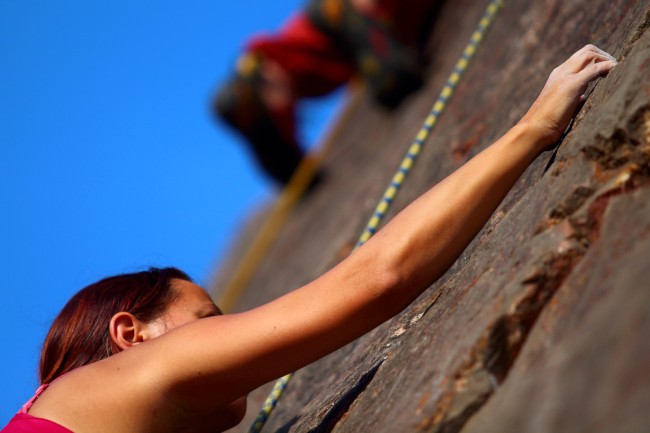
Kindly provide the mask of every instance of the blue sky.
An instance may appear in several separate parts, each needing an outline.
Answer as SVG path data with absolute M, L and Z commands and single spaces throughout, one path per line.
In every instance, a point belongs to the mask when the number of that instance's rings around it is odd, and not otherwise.
M 140 270 L 150 265 L 175 265 L 185 270 L 201 283 L 207 283 L 240 225 L 251 210 L 274 197 L 275 189 L 256 169 L 236 137 L 211 119 L 207 106 L 214 88 L 229 75 L 233 62 L 247 37 L 262 30 L 273 30 L 304 3 L 298 0 L 229 2 L 193 0 L 178 2 L 142 0 L 112 2 L 8 0 L 0 2 L 0 156 L 0 268 L 1 272 L 0 335 L 3 367 L 0 371 L 0 426 L 5 424 L 37 387 L 37 363 L 40 346 L 51 321 L 74 291 L 107 275 Z M 305 142 L 315 142 L 341 97 L 335 97 L 309 104 L 302 113 Z

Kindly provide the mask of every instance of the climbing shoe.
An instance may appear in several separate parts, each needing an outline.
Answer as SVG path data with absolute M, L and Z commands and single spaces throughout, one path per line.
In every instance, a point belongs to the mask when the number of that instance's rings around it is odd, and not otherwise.
M 391 33 L 389 22 L 367 15 L 358 11 L 351 5 L 350 0 L 312 0 L 307 7 L 307 15 L 314 25 L 331 38 L 341 51 L 352 59 L 360 76 L 366 81 L 373 96 L 381 105 L 391 108 L 395 107 L 407 96 L 421 87 L 423 82 L 419 56 L 414 48 L 398 42 Z
M 218 91 L 213 101 L 213 110 L 216 115 L 237 132 L 241 134 L 253 152 L 262 168 L 274 179 L 282 185 L 287 184 L 303 158 L 303 154 L 295 138 L 295 115 L 293 106 L 281 111 L 273 111 L 268 108 L 263 101 L 260 90 L 262 85 L 261 67 L 263 59 L 253 54 L 246 54 L 239 59 L 234 75 Z

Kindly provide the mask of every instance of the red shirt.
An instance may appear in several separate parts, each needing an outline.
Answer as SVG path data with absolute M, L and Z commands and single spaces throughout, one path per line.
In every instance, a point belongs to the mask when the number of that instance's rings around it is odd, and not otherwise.
M 47 388 L 48 384 L 44 384 L 39 387 L 35 394 L 21 409 L 0 432 L 1 433 L 73 433 L 72 431 L 52 421 L 32 416 L 27 413 L 36 399 L 41 395 L 43 391 Z

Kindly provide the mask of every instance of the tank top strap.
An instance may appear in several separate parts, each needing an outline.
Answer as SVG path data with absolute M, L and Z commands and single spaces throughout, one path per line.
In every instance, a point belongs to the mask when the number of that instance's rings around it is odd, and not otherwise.
M 36 399 L 42 394 L 49 385 L 50 384 L 42 384 L 36 391 L 32 398 L 25 403 L 22 407 L 18 413 L 27 413 L 33 404 Z

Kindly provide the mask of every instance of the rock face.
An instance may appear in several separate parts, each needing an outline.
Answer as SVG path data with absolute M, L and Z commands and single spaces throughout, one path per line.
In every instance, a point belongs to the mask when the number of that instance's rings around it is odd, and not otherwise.
M 297 373 L 263 431 L 268 432 L 581 432 L 650 432 L 650 146 L 650 1 L 636 0 L 508 0 L 392 207 L 389 218 L 413 199 L 491 143 L 523 115 L 543 85 L 550 70 L 587 42 L 595 43 L 619 59 L 619 64 L 607 78 L 598 82 L 556 155 L 546 152 L 529 168 L 479 235 L 447 273 L 402 314 L 353 343 Z M 362 95 L 341 121 L 341 132 L 325 163 L 326 179 L 296 208 L 241 299 L 240 310 L 256 306 L 310 281 L 348 254 L 486 6 L 481 1 L 457 0 L 444 3 L 431 36 L 431 69 L 427 87 L 391 113 L 381 111 Z M 228 280 L 230 268 L 223 268 L 214 284 L 218 287 Z M 260 407 L 251 401 L 249 413 Z M 235 431 L 246 431 L 248 421 Z

